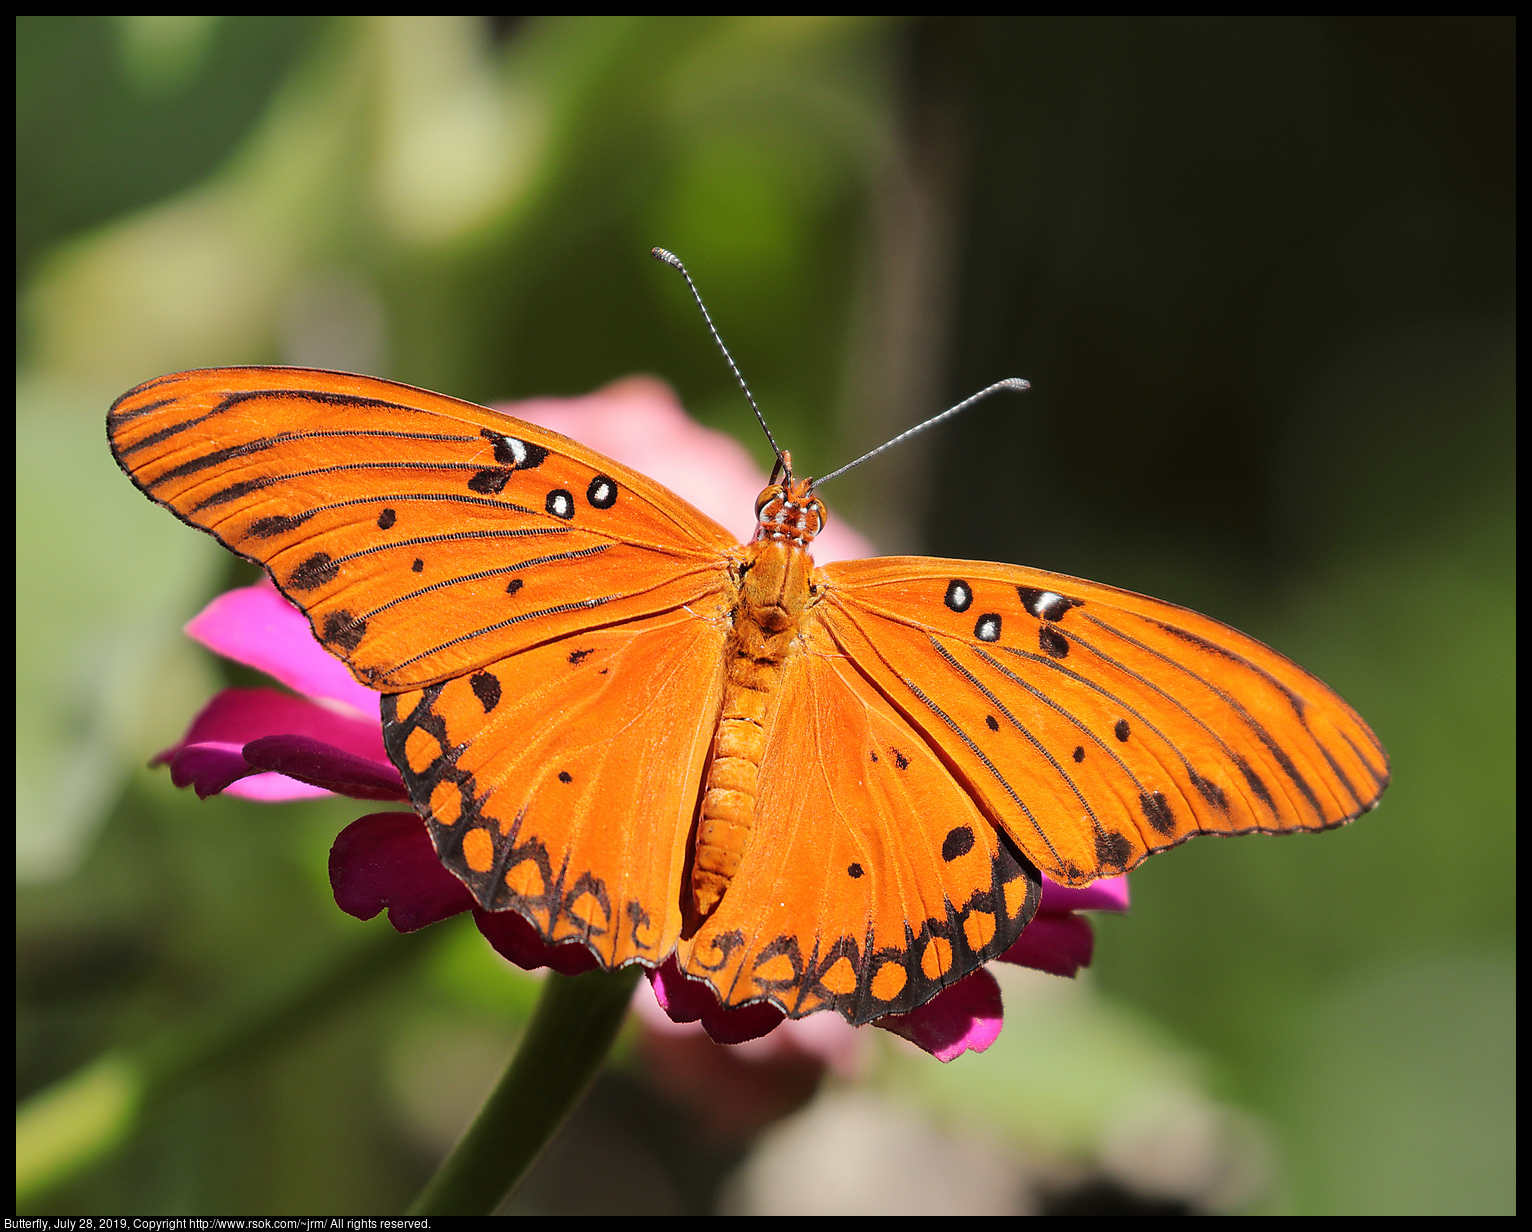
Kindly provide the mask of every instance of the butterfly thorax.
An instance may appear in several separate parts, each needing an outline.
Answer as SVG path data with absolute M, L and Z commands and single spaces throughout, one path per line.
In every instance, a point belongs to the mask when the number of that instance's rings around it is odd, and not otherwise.
M 790 482 L 764 490 L 757 505 L 758 531 L 737 567 L 737 597 L 731 613 L 731 628 L 726 648 L 726 681 L 722 709 L 704 786 L 691 881 L 694 906 L 699 917 L 706 918 L 718 904 L 739 867 L 753 819 L 766 727 L 785 661 L 792 650 L 811 597 L 814 564 L 807 548 L 824 521 L 821 503 L 807 492 L 807 485 Z

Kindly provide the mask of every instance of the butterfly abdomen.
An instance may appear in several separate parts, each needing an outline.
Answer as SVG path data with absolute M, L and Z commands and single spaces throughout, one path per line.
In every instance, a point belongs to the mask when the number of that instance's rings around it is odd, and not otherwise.
M 726 652 L 726 687 L 700 810 L 692 877 L 693 902 L 699 915 L 705 918 L 717 905 L 738 870 L 753 821 L 759 769 L 765 746 L 765 731 L 785 660 L 792 649 L 807 602 L 813 561 L 798 544 L 776 541 L 753 543 L 745 562 Z

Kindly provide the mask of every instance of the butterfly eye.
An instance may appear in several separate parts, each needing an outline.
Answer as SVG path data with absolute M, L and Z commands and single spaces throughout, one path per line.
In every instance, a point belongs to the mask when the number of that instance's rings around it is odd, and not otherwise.
M 765 506 L 773 500 L 779 498 L 782 494 L 780 486 L 772 485 L 763 489 L 755 500 L 755 513 L 758 519 Z
M 828 517 L 827 510 L 821 501 L 816 498 L 811 501 L 811 506 L 817 518 L 816 534 L 823 531 L 827 523 Z

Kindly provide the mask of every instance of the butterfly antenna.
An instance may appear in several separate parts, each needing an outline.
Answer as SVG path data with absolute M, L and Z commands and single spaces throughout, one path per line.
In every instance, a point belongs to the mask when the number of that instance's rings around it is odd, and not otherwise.
M 686 281 L 696 301 L 715 342 L 732 370 L 753 410 L 776 456 L 778 468 L 783 466 L 783 452 L 778 446 L 746 382 L 723 342 L 693 281 L 680 259 L 666 249 L 655 247 L 651 252 L 655 258 L 677 269 Z
M 1007 378 L 984 389 L 952 407 L 905 431 L 885 443 L 837 469 L 829 474 L 812 481 L 811 488 L 815 489 L 909 438 L 953 416 L 1002 389 L 1008 389 L 1022 392 L 1030 388 L 1030 383 L 1023 378 Z

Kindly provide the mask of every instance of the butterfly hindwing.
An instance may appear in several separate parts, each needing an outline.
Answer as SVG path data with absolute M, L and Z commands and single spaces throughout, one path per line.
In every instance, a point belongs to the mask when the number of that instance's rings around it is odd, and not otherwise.
M 487 910 L 517 910 L 552 944 L 581 940 L 609 967 L 636 960 L 655 965 L 679 937 L 682 872 L 698 791 L 723 685 L 722 652 L 726 614 L 679 611 L 573 635 L 520 653 L 464 677 L 383 699 L 384 739 L 443 860 Z
M 114 455 L 143 492 L 238 553 L 267 567 L 278 587 L 308 615 L 317 638 L 368 686 L 395 692 L 465 675 L 555 636 L 663 612 L 717 591 L 734 536 L 652 480 L 556 433 L 473 404 L 375 378 L 288 368 L 237 368 L 193 371 L 148 382 L 117 400 L 107 422 Z
M 811 621 L 784 672 L 761 763 L 754 818 L 739 870 L 716 911 L 679 953 L 683 971 L 711 982 L 726 1006 L 769 998 L 792 1017 L 833 1008 L 855 1023 L 912 1009 L 1012 945 L 1037 908 L 1041 887 L 1036 872 L 970 800 L 926 741 L 837 650 L 822 627 Z
M 1387 756 L 1367 725 L 1323 683 L 1255 640 L 1195 612 L 1114 588 L 1003 564 L 918 558 L 884 558 L 831 564 L 824 569 L 826 599 L 819 611 L 836 644 L 954 765 L 984 811 L 1050 877 L 1070 885 L 1125 871 L 1150 854 L 1197 834 L 1318 830 L 1342 824 L 1373 807 L 1388 780 Z

